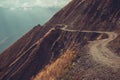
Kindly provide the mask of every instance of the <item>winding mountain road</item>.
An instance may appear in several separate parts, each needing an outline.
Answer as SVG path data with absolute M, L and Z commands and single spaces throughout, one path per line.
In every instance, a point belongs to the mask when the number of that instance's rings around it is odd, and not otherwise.
M 88 47 L 89 48 L 88 52 L 92 57 L 95 61 L 101 64 L 103 64 L 109 66 L 113 68 L 120 68 L 120 57 L 119 57 L 114 53 L 107 47 L 108 43 L 114 40 L 118 35 L 118 34 L 114 32 L 110 32 L 98 31 L 86 31 L 74 30 L 70 30 L 66 28 L 69 26 L 65 25 L 63 26 L 65 27 L 61 28 L 61 30 L 73 32 L 85 32 L 94 33 L 107 34 L 108 36 L 108 38 L 99 40 L 89 41 L 87 42 L 89 42 Z

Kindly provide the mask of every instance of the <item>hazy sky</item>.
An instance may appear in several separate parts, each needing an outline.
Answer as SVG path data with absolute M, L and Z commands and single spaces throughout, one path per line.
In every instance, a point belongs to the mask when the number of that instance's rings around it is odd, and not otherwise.
M 46 22 L 58 11 L 68 3 L 72 0 L 0 0 L 0 52 L 1 52 L 13 43 L 18 39 L 24 34 L 27 32 L 36 25 L 39 24 L 43 25 Z
M 65 5 L 70 1 L 72 0 L 0 0 L 0 7 L 11 8 L 15 8 L 13 9 L 18 8 L 23 8 L 26 9 L 24 8 L 28 9 L 26 8 L 39 7 L 60 7 Z

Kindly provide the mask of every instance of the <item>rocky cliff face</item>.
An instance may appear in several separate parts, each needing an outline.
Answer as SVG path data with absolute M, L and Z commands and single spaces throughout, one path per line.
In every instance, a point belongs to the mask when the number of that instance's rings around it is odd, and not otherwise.
M 120 56 L 120 46 L 119 48 L 120 42 L 120 38 L 119 34 L 120 28 L 120 1 L 118 0 L 72 0 L 67 6 L 62 9 L 49 20 L 45 25 L 41 26 L 40 25 L 36 26 L 11 46 L 0 55 L 0 80 L 54 80 L 120 80 Z

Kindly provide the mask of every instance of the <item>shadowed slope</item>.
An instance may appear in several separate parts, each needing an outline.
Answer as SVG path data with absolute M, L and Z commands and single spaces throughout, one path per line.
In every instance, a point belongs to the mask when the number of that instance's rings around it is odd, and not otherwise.
M 37 26 L 34 28 L 15 43 L 1 54 L 0 57 L 0 79 L 3 80 L 29 80 L 33 77 L 37 76 L 36 79 L 40 80 L 41 75 L 49 80 L 51 76 L 48 76 L 51 74 L 57 72 L 56 68 L 59 68 L 59 65 L 64 65 L 62 70 L 61 66 L 60 69 L 60 73 L 58 69 L 58 71 L 59 77 L 57 74 L 53 75 L 53 79 L 56 80 L 94 80 L 120 80 L 120 65 L 119 60 L 120 46 L 119 48 L 120 42 L 120 33 L 119 35 L 120 27 L 120 0 L 72 0 L 67 6 L 62 9 L 56 14 L 54 15 L 52 19 L 47 22 L 44 26 Z M 68 55 L 71 54 L 69 51 L 74 51 L 76 52 L 76 57 L 74 57 L 71 61 L 71 56 L 68 58 Z M 68 62 L 69 66 L 65 66 L 63 62 L 67 57 L 68 59 L 64 62 Z M 78 45 L 71 46 L 76 49 L 70 50 L 69 49 L 70 45 L 73 45 L 74 43 Z M 57 66 L 56 67 L 56 63 L 60 63 L 59 62 L 61 63 Z M 52 71 L 51 69 L 56 69 Z M 64 72 L 65 68 L 67 70 Z M 66 54 L 67 50 L 69 50 L 67 53 Z M 60 57 L 65 56 L 62 58 Z M 48 67 L 45 66 L 50 66 Z M 55 68 L 52 67 L 54 66 Z

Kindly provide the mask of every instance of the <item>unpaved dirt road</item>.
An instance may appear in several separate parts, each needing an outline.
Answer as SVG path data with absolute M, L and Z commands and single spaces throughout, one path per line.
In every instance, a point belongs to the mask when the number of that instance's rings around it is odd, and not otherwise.
M 89 43 L 88 48 L 89 48 L 88 52 L 92 57 L 95 61 L 101 64 L 114 68 L 120 68 L 120 57 L 119 57 L 112 52 L 107 46 L 109 43 L 110 42 L 114 40 L 118 35 L 118 34 L 114 32 L 110 32 L 98 31 L 86 31 L 74 30 L 70 30 L 66 28 L 69 26 L 65 25 L 63 26 L 65 27 L 61 28 L 61 30 L 73 32 L 83 32 L 96 33 L 100 33 L 102 35 L 103 34 L 107 34 L 108 36 L 108 38 L 99 40 L 89 41 Z
M 117 33 L 113 32 L 101 32 L 107 34 L 108 36 L 108 38 L 106 39 L 91 41 L 90 42 L 89 46 L 88 44 L 89 48 L 89 54 L 92 55 L 93 59 L 98 62 L 102 64 L 104 64 L 114 68 L 120 68 L 120 56 L 119 58 L 116 54 L 115 56 L 115 53 L 114 53 L 107 47 L 108 43 L 114 40 L 118 35 Z

